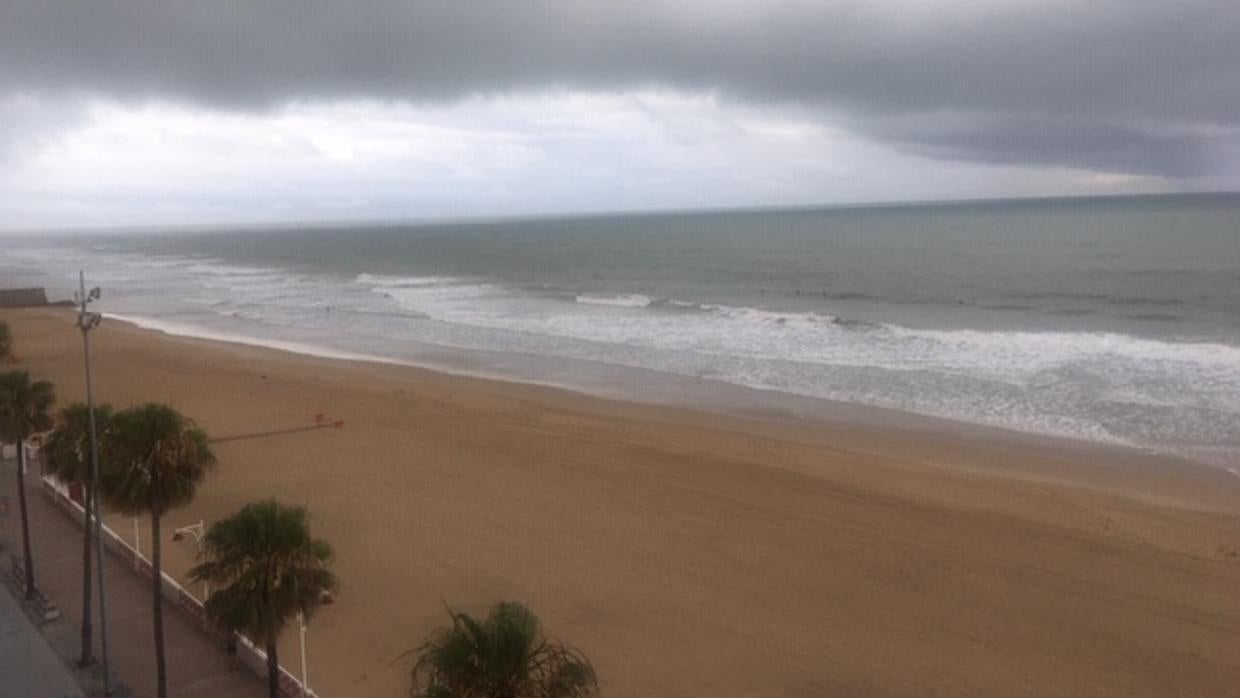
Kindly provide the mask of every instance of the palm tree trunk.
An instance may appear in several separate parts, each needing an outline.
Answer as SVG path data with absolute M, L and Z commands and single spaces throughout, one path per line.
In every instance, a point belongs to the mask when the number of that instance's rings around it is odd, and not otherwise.
M 83 546 L 83 585 L 81 635 L 81 653 L 78 665 L 84 667 L 93 663 L 92 648 L 92 633 L 91 610 L 92 593 L 91 564 L 91 536 L 92 490 L 91 484 L 88 479 L 84 484 L 84 517 Z
M 164 644 L 162 592 L 161 549 L 160 516 L 153 514 L 152 519 L 153 613 L 154 638 L 157 679 L 157 698 L 167 698 L 165 649 Z
M 30 539 L 24 471 L 26 462 L 26 455 L 24 441 L 17 440 L 17 468 L 18 494 L 21 522 L 25 580 L 25 600 L 33 600 L 35 595 L 35 581 Z
M 277 644 L 275 635 L 273 633 L 267 637 L 266 644 L 267 664 L 268 686 L 269 698 L 278 698 L 279 694 L 279 680 L 280 676 L 277 652 Z

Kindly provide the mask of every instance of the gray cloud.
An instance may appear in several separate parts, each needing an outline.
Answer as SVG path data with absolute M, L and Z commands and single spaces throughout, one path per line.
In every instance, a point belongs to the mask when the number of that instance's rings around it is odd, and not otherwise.
M 1090 118 L 1070 119 L 1023 113 L 1012 114 L 994 113 L 964 114 L 950 112 L 891 118 L 877 117 L 856 125 L 857 130 L 904 149 L 933 158 L 998 164 L 1067 165 L 1097 171 L 1184 178 L 1218 173 L 1237 168 L 1233 161 L 1235 146 L 1240 144 L 1240 129 L 1226 130 L 1215 128 L 1185 130 L 1168 125 L 1145 128 Z
M 797 105 L 842 119 L 857 131 L 900 148 L 937 157 L 987 162 L 1030 163 L 1178 177 L 1234 173 L 1239 165 L 1218 155 L 1235 152 L 1240 123 L 1240 5 L 1226 0 L 1144 0 L 944 2 L 745 2 L 713 1 L 588 3 L 569 0 L 509 2 L 263 0 L 259 2 L 135 0 L 77 3 L 59 0 L 5 0 L 0 7 L 0 93 L 86 92 L 122 99 L 167 98 L 231 109 L 266 109 L 293 101 L 362 97 L 426 102 L 469 96 L 561 88 L 603 90 L 648 86 L 715 91 L 727 99 Z
M 50 135 L 60 130 L 82 125 L 87 119 L 86 114 L 73 103 L 59 102 L 51 104 L 17 95 L 6 95 L 0 92 L 0 164 L 34 151 L 45 145 Z

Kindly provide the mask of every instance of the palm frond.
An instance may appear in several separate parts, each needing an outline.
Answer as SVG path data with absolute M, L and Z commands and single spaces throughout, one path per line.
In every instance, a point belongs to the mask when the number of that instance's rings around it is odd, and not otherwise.
M 0 321 L 0 364 L 7 363 L 12 360 L 13 354 L 13 346 L 11 333 L 7 323 Z
M 86 482 L 90 476 L 90 414 L 86 404 L 73 403 L 59 410 L 57 425 L 45 441 L 42 450 L 45 464 L 49 472 L 65 482 Z M 102 404 L 95 407 L 96 429 L 99 436 L 106 432 L 111 416 L 110 405 Z
M 36 434 L 51 430 L 53 423 L 49 412 L 55 401 L 54 385 L 48 381 L 31 382 L 28 371 L 10 371 L 0 375 L 0 439 L 8 443 L 14 443 L 28 439 Z
M 207 436 L 188 419 L 168 406 L 149 403 L 141 406 L 124 410 L 114 415 L 104 441 L 105 465 L 101 480 L 103 494 L 113 508 L 127 515 L 150 514 L 159 516 L 190 501 L 207 472 L 216 462 L 207 444 Z
M 480 620 L 466 613 L 448 611 L 453 625 L 433 632 L 427 641 L 413 651 L 417 658 L 410 672 L 410 696 L 450 696 L 461 698 L 584 698 L 598 695 L 597 677 L 590 662 L 580 651 L 543 637 L 538 619 L 529 609 L 519 603 L 505 602 L 493 606 L 486 619 Z
M 227 628 L 242 632 L 256 641 L 264 641 L 279 634 L 289 620 L 300 612 L 309 618 L 319 607 L 326 596 L 337 589 L 337 579 L 327 567 L 331 559 L 331 548 L 326 542 L 312 538 L 305 508 L 284 506 L 271 499 L 248 505 L 236 514 L 213 524 L 203 539 L 202 561 L 189 572 L 192 579 L 209 582 L 219 589 L 208 605 L 207 612 Z

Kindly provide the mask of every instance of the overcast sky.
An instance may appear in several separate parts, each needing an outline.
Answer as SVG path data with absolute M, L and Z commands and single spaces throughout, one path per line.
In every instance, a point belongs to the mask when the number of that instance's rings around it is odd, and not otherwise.
M 1240 189 L 1240 3 L 1233 0 L 868 0 L 860 2 L 781 0 L 398 2 L 135 0 L 0 0 L 0 228 L 462 216 L 1079 194 Z

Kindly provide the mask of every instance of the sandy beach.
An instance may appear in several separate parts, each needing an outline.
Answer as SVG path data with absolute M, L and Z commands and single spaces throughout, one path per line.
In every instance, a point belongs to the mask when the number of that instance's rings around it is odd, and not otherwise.
M 607 696 L 1227 696 L 1240 686 L 1240 478 L 1229 473 L 1134 452 L 919 421 L 763 419 L 607 400 L 556 389 L 448 375 L 417 368 L 323 359 L 253 347 L 166 336 L 109 320 L 93 335 L 97 399 L 119 408 L 146 401 L 168 402 L 195 419 L 216 439 L 219 464 L 192 505 L 171 514 L 164 528 L 220 519 L 251 500 L 271 496 L 309 507 L 316 534 L 334 543 L 342 593 L 310 627 L 311 684 L 324 698 L 403 696 L 408 661 L 393 661 L 445 620 L 444 605 L 480 612 L 501 598 L 525 601 L 541 616 L 551 634 L 578 646 L 594 660 Z M 56 383 L 62 404 L 83 397 L 81 344 L 68 312 L 50 309 L 0 312 L 12 328 L 23 367 Z M 168 570 L 180 576 L 192 562 L 192 544 L 165 542 Z M 309 425 L 320 412 L 344 428 L 237 438 Z M 296 632 L 287 632 L 281 650 L 286 663 L 296 662 Z M 117 531 L 132 532 L 129 520 L 115 520 Z

